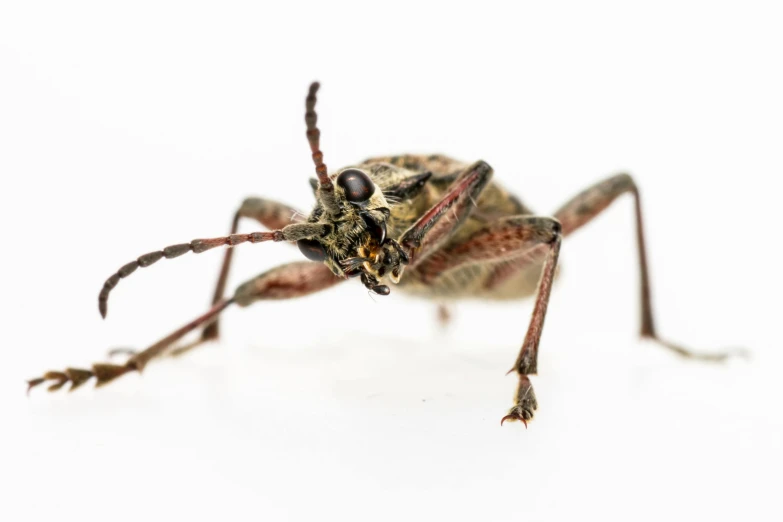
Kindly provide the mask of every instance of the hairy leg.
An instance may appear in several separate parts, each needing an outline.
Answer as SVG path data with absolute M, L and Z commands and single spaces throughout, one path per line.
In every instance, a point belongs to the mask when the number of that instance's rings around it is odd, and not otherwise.
M 49 391 L 56 391 L 71 381 L 71 391 L 95 376 L 97 386 L 105 384 L 124 374 L 135 371 L 141 372 L 150 361 L 170 352 L 173 344 L 190 332 L 216 321 L 220 313 L 229 306 L 233 304 L 243 307 L 260 300 L 287 299 L 311 294 L 330 287 L 344 280 L 337 277 L 323 264 L 304 261 L 287 264 L 268 271 L 253 279 L 239 286 L 231 298 L 219 300 L 204 314 L 183 326 L 142 351 L 131 356 L 125 364 L 120 365 L 101 363 L 94 364 L 90 369 L 69 368 L 64 371 L 50 371 L 39 377 L 28 381 L 28 390 L 47 381 L 55 381 L 49 387 Z

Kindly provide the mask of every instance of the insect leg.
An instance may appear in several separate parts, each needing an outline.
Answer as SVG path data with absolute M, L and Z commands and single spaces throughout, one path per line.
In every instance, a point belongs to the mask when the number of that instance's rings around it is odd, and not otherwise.
M 281 229 L 290 224 L 304 221 L 303 215 L 288 205 L 274 201 L 255 197 L 251 197 L 244 200 L 242 204 L 235 214 L 232 223 L 230 235 L 237 234 L 239 223 L 242 218 L 252 218 L 268 229 L 273 230 Z M 219 318 L 205 325 L 202 331 L 201 335 L 198 339 L 171 351 L 169 355 L 180 355 L 208 341 L 215 340 L 219 337 Z M 235 250 L 231 248 L 225 251 L 224 256 L 214 294 L 211 304 L 215 305 L 223 299 L 229 271 Z M 110 356 L 121 354 L 135 354 L 136 350 L 128 348 L 116 348 L 109 351 Z
M 214 320 L 233 301 L 229 299 L 218 302 L 204 314 L 183 326 L 144 350 L 133 354 L 125 364 L 120 365 L 105 363 L 94 363 L 90 369 L 68 368 L 63 371 L 48 371 L 40 377 L 28 380 L 28 393 L 33 388 L 47 381 L 55 381 L 47 388 L 50 392 L 60 390 L 66 383 L 71 382 L 70 390 L 74 390 L 92 378 L 96 377 L 96 386 L 101 386 L 127 373 L 135 371 L 142 371 L 147 362 L 163 353 L 175 342 L 191 331 Z
M 439 248 L 471 213 L 481 192 L 490 180 L 493 172 L 491 167 L 484 161 L 477 161 L 458 176 L 447 193 L 401 236 L 399 243 L 409 256 L 411 266 L 415 266 Z
M 656 332 L 652 311 L 650 285 L 639 190 L 629 174 L 618 174 L 591 186 L 574 197 L 555 213 L 556 218 L 562 223 L 564 236 L 570 234 L 588 222 L 606 208 L 619 196 L 625 193 L 631 193 L 634 197 L 637 240 L 637 249 L 639 258 L 641 307 L 641 336 L 652 340 L 684 357 L 710 361 L 721 361 L 733 354 L 729 352 L 713 353 L 696 353 L 671 342 L 661 339 Z
M 304 215 L 285 204 L 270 200 L 253 197 L 245 199 L 233 219 L 230 234 L 237 234 L 240 218 L 251 218 L 257 221 L 265 227 L 271 230 L 281 229 L 289 224 L 303 221 Z M 229 271 L 232 260 L 234 249 L 226 249 L 213 298 L 212 305 L 223 299 Z M 219 321 L 216 320 L 204 328 L 200 340 L 194 343 L 217 339 L 219 335 Z
M 518 357 L 512 368 L 520 377 L 514 405 L 502 421 L 519 420 L 525 423 L 532 418 L 537 405 L 536 398 L 528 375 L 536 374 L 538 349 L 552 286 L 556 270 L 562 235 L 560 223 L 555 218 L 523 215 L 497 219 L 476 232 L 465 240 L 433 255 L 416 267 L 417 274 L 425 281 L 433 281 L 445 273 L 468 265 L 487 264 L 498 266 L 531 266 L 531 258 L 537 263 L 543 261 L 533 313 Z
M 516 371 L 519 377 L 519 383 L 515 399 L 515 404 L 501 421 L 501 425 L 506 420 L 519 420 L 525 423 L 533 417 L 533 413 L 537 407 L 537 403 L 533 388 L 528 376 L 537 373 L 537 359 L 539 343 L 547 310 L 552 285 L 555 275 L 562 237 L 560 225 L 557 221 L 552 220 L 551 230 L 552 238 L 549 243 L 549 248 L 543 266 L 531 319 L 521 348 L 517 359 L 511 371 Z
M 330 287 L 344 280 L 337 277 L 323 264 L 304 261 L 287 264 L 268 271 L 238 287 L 232 298 L 218 300 L 208 311 L 142 351 L 135 354 L 123 365 L 100 363 L 92 365 L 91 369 L 69 368 L 63 371 L 48 371 L 42 376 L 28 381 L 28 390 L 47 381 L 54 381 L 49 387 L 49 391 L 57 391 L 70 381 L 72 390 L 94 377 L 98 386 L 105 384 L 124 374 L 136 371 L 141 372 L 151 360 L 171 352 L 171 346 L 191 331 L 215 321 L 223 310 L 233 304 L 244 307 L 258 300 L 287 299 L 307 295 Z
M 447 272 L 466 265 L 486 263 L 494 264 L 505 272 L 510 269 L 517 270 L 539 261 L 544 257 L 555 232 L 559 230 L 560 225 L 554 218 L 526 215 L 503 217 L 491 222 L 465 240 L 435 253 L 415 267 L 417 275 L 425 282 L 431 282 Z

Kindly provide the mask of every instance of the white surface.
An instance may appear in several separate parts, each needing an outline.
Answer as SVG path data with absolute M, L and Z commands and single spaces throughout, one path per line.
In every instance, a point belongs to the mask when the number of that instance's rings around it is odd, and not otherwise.
M 328 2 L 306 6 L 169 3 L 5 2 L 0 10 L 0 207 L 3 245 L 0 482 L 4 520 L 472 520 L 779 520 L 783 430 L 780 409 L 780 211 L 783 128 L 780 13 L 771 3 L 722 8 L 711 3 L 631 8 L 626 3 L 488 8 Z M 151 364 L 143 377 L 129 376 L 104 389 L 24 397 L 24 380 L 43 371 L 97 362 L 109 346 L 144 346 L 205 310 L 222 254 L 191 255 L 138 272 L 115 289 L 106 322 L 99 319 L 95 299 L 104 279 L 121 264 L 153 248 L 226 233 L 233 210 L 246 194 L 264 195 L 309 208 L 312 168 L 304 135 L 303 103 L 310 80 L 322 81 L 319 108 L 326 163 L 333 168 L 386 152 L 442 152 L 468 160 L 483 158 L 494 166 L 497 178 L 540 212 L 551 211 L 583 187 L 613 172 L 629 169 L 642 187 L 656 314 L 661 333 L 694 347 L 748 346 L 755 357 L 721 366 L 686 363 L 637 338 L 638 302 L 631 201 L 626 197 L 563 245 L 563 274 L 552 296 L 535 384 L 541 408 L 531 426 L 499 425 L 516 385 L 513 375 L 504 378 L 522 340 L 531 305 L 462 304 L 448 333 L 437 329 L 434 307 L 396 293 L 372 300 L 358 282 L 301 301 L 266 304 L 225 313 L 223 341 L 182 360 Z M 232 284 L 300 254 L 282 245 L 242 246 L 237 252 Z

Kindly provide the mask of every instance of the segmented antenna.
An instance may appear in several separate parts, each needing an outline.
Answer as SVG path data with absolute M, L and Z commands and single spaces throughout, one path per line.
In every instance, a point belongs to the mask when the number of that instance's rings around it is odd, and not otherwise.
M 308 95 L 306 99 L 306 110 L 305 119 L 307 126 L 307 130 L 306 134 L 312 153 L 312 158 L 316 167 L 316 171 L 320 184 L 322 190 L 333 190 L 333 186 L 331 181 L 327 174 L 327 168 L 323 161 L 323 154 L 320 148 L 320 131 L 317 126 L 317 114 L 315 111 L 315 107 L 317 100 L 316 94 L 320 86 L 319 82 L 314 82 L 310 85 Z
M 201 253 L 219 246 L 235 246 L 245 242 L 256 243 L 267 241 L 285 241 L 285 235 L 282 230 L 267 232 L 257 232 L 246 234 L 234 234 L 227 236 L 209 239 L 197 239 L 190 242 L 169 246 L 161 250 L 148 253 L 141 256 L 135 260 L 122 266 L 118 271 L 107 279 L 99 295 L 98 301 L 100 314 L 105 318 L 107 313 L 107 304 L 110 292 L 118 283 L 122 279 L 127 277 L 140 267 L 148 267 L 163 258 L 172 259 L 180 256 L 188 252 Z
M 327 168 L 323 161 L 323 154 L 320 148 L 320 131 L 317 126 L 317 114 L 315 111 L 315 107 L 317 100 L 316 94 L 320 86 L 319 82 L 314 82 L 310 85 L 306 103 L 306 110 L 305 119 L 307 127 L 306 135 L 312 152 L 312 158 L 316 168 L 316 173 L 318 177 L 320 198 L 324 206 L 329 213 L 334 215 L 339 213 L 339 209 L 334 198 L 334 187 L 332 182 L 327 173 Z

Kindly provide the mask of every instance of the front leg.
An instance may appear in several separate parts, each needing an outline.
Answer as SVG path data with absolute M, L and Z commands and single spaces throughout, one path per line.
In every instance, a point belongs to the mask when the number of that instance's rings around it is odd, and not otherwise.
M 400 239 L 399 243 L 406 253 L 410 260 L 410 264 L 415 266 L 441 247 L 448 240 L 475 208 L 477 199 L 490 180 L 493 172 L 491 167 L 485 162 L 480 160 L 469 167 L 457 177 L 447 193 L 406 231 Z
M 400 237 L 399 241 L 389 238 L 385 242 L 381 258 L 384 266 L 379 268 L 378 275 L 382 276 L 388 274 L 393 283 L 399 283 L 405 266 L 416 267 L 443 246 L 475 208 L 477 199 L 490 180 L 493 170 L 486 162 L 479 160 L 459 174 L 441 199 L 429 209 Z M 344 268 L 355 273 L 355 267 L 367 260 L 361 257 L 343 260 Z M 366 280 L 365 285 L 372 289 L 372 285 L 378 283 L 373 280 Z M 389 287 L 384 287 L 387 293 Z

